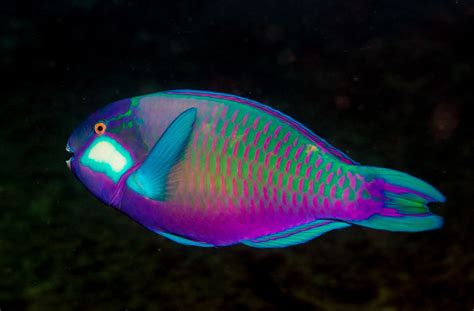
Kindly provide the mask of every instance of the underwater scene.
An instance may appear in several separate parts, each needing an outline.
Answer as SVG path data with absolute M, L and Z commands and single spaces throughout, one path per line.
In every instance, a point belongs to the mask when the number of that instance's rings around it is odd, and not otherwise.
M 69 1 L 5 1 L 0 4 L 0 68 L 3 93 L 0 138 L 0 311 L 19 310 L 474 310 L 473 114 L 468 112 L 474 101 L 474 2 L 458 0 L 408 1 L 309 1 L 229 0 L 177 1 L 73 0 Z

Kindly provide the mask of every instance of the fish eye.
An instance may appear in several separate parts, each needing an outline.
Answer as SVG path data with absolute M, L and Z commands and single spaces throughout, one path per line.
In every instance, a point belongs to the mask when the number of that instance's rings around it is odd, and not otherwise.
M 106 128 L 106 124 L 103 122 L 99 122 L 95 124 L 94 128 L 95 132 L 97 135 L 101 135 L 105 133 Z

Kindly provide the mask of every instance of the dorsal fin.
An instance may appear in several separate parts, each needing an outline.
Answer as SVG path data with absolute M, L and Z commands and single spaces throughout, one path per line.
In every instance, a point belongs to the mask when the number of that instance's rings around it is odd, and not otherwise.
M 358 165 L 360 164 L 350 158 L 345 154 L 317 135 L 300 123 L 292 118 L 270 107 L 255 101 L 245 98 L 233 95 L 222 93 L 204 91 L 188 90 L 174 90 L 162 92 L 166 94 L 183 95 L 202 97 L 213 99 L 228 100 L 253 107 L 265 112 L 279 119 L 285 123 L 297 129 L 305 136 L 315 143 L 318 147 L 337 158 L 344 163 L 354 165 Z

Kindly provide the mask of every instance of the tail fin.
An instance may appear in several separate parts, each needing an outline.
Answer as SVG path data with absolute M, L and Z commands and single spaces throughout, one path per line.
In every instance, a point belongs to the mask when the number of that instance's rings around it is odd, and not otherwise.
M 355 222 L 356 224 L 372 228 L 393 231 L 400 231 L 413 232 L 437 229 L 441 227 L 443 223 L 442 217 L 432 214 L 428 208 L 427 203 L 434 202 L 445 202 L 445 197 L 437 190 L 427 183 L 419 179 L 404 173 L 389 169 L 372 167 L 366 167 L 360 166 L 358 173 L 362 174 L 368 183 L 367 188 L 370 194 L 377 193 L 382 196 L 382 200 L 384 205 L 381 212 L 372 216 L 364 221 Z M 369 181 L 382 181 L 372 183 Z

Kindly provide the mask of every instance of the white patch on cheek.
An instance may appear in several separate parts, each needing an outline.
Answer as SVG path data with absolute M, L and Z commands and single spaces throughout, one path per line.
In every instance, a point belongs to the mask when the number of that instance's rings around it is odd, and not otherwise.
M 92 148 L 89 153 L 89 157 L 90 159 L 100 163 L 106 163 L 117 173 L 123 170 L 123 169 L 127 163 L 126 159 L 112 144 L 106 141 L 101 141 Z
M 109 137 L 100 137 L 94 142 L 93 142 L 80 158 L 80 163 L 96 172 L 104 173 L 116 183 L 120 178 L 133 164 L 133 160 L 129 152 L 117 141 Z

